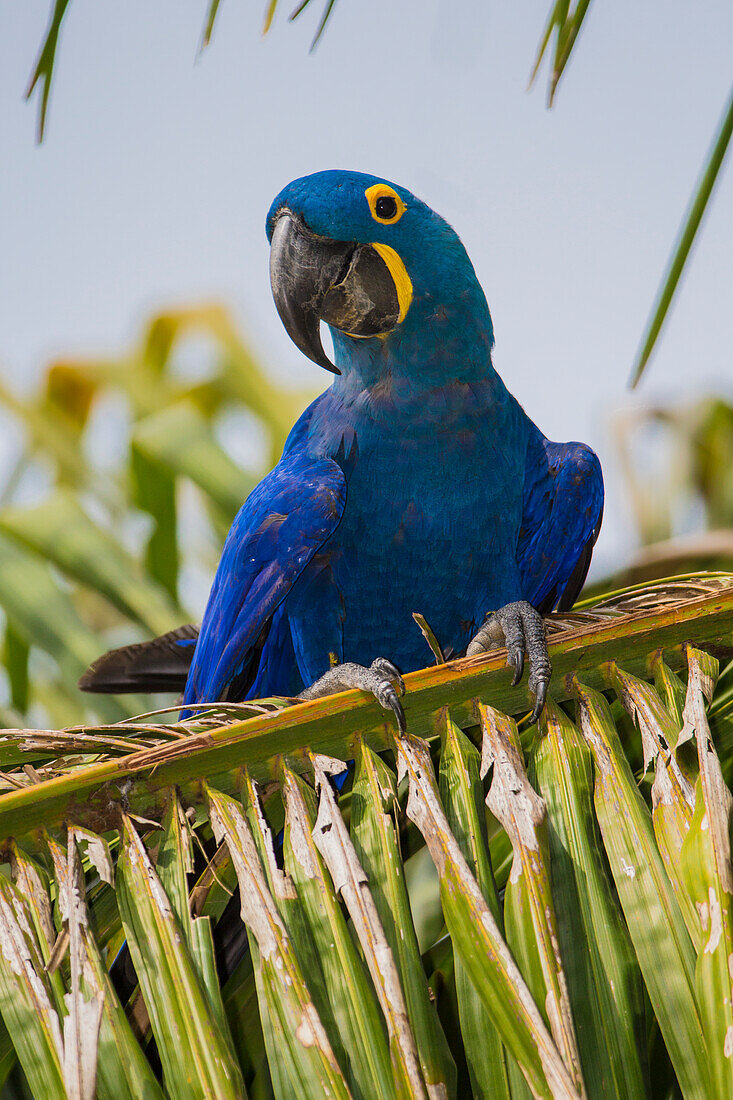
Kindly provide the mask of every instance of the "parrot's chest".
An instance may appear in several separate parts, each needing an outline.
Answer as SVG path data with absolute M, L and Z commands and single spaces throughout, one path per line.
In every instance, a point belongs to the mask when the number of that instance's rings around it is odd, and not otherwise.
M 471 561 L 482 562 L 502 543 L 508 527 L 512 526 L 513 498 L 517 493 L 515 465 L 478 433 L 465 432 L 461 441 L 444 439 L 387 441 L 372 450 L 361 449 L 348 481 L 347 499 L 341 522 L 333 537 L 333 544 L 367 567 L 370 576 L 378 574 L 386 584 L 399 573 L 403 584 L 408 570 L 419 569 L 426 580 L 433 582 L 471 570 Z
M 523 458 L 515 418 L 505 417 L 500 432 L 489 417 L 473 416 L 459 426 L 415 423 L 414 418 L 405 432 L 365 430 L 356 435 L 353 461 L 346 464 L 348 487 L 343 519 L 325 547 L 344 610 L 344 658 L 362 662 L 384 653 L 406 669 L 423 665 L 429 656 L 411 613 L 422 612 L 445 648 L 462 649 L 489 608 L 517 598 L 515 550 L 521 517 Z

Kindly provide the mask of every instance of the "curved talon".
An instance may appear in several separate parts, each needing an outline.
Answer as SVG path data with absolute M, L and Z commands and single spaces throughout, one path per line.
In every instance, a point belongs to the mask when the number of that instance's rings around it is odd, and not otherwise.
M 374 693 L 381 706 L 385 709 L 391 709 L 395 715 L 401 736 L 406 732 L 406 721 L 404 711 L 399 698 L 397 690 L 389 680 L 381 684 Z M 384 676 L 391 674 L 398 682 L 400 689 L 400 693 L 404 693 L 404 684 L 400 675 L 392 663 L 383 658 L 379 658 L 370 666 L 373 671 L 381 672 Z
M 546 700 L 548 684 L 547 680 L 542 680 L 538 683 L 536 692 L 535 705 L 530 720 L 530 724 L 535 724 L 538 720 L 544 708 Z
M 391 709 L 395 715 L 400 735 L 406 734 L 406 720 L 404 710 L 396 691 L 391 687 L 389 692 L 385 692 L 385 701 L 379 700 L 384 709 Z
M 512 680 L 512 686 L 517 686 L 521 680 L 524 669 L 524 652 L 523 648 L 517 648 L 512 654 L 508 655 L 507 663 L 514 667 L 515 671 Z

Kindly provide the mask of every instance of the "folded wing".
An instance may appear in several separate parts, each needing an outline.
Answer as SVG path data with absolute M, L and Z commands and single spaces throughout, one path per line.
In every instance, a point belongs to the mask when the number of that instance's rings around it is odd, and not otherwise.
M 522 525 L 519 537 L 517 556 L 525 598 L 544 615 L 555 608 L 563 611 L 571 608 L 581 590 L 590 565 L 593 550 L 601 525 L 604 497 L 603 479 L 599 461 L 593 450 L 581 443 L 556 443 L 545 439 L 538 431 L 529 441 L 525 476 Z
M 285 454 L 276 468 L 255 488 L 237 516 L 227 538 L 207 606 L 184 693 L 184 704 L 245 697 L 247 685 L 254 680 L 272 617 L 309 561 L 339 524 L 346 497 L 346 483 L 340 467 L 329 458 L 313 458 L 298 450 Z

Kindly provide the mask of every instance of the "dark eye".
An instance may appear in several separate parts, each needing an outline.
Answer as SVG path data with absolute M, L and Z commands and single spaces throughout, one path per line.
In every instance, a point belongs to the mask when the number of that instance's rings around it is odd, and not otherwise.
M 397 204 L 395 200 L 392 196 L 382 196 L 377 199 L 375 206 L 375 211 L 378 218 L 385 220 L 391 220 L 397 215 Z

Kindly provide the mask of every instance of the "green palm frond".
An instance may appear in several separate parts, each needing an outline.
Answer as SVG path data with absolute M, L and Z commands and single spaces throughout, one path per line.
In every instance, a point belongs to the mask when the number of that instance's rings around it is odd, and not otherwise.
M 692 196 L 665 272 L 631 373 L 630 388 L 636 387 L 648 363 L 667 316 L 695 239 L 708 206 L 733 134 L 733 87 L 730 92 L 711 148 L 703 167 L 700 179 Z
M 554 38 L 554 47 L 552 51 L 551 72 L 548 89 L 548 107 L 553 105 L 558 85 L 562 77 L 590 6 L 590 0 L 575 0 L 574 4 L 569 0 L 554 0 L 543 34 L 532 69 L 529 82 L 531 86 L 536 78 L 544 58 L 550 52 L 552 39 Z
M 60 30 L 70 0 L 53 0 L 50 19 L 39 54 L 26 93 L 26 100 L 30 98 L 38 85 L 40 99 L 37 136 L 40 143 L 44 138 L 49 99 Z
M 526 689 L 511 686 L 503 651 L 433 666 L 406 677 L 407 738 L 400 739 L 380 708 L 356 691 L 299 705 L 282 699 L 215 707 L 184 724 L 162 713 L 104 727 L 57 730 L 7 730 L 0 739 L 0 828 L 9 862 L 0 878 L 0 1011 L 8 1032 L 0 1037 L 0 1069 L 41 1095 L 113 1095 L 121 1058 L 137 1074 L 130 1095 L 161 1095 L 146 1055 L 152 1038 L 162 1066 L 162 1093 L 172 1096 L 447 1097 L 671 1097 L 725 1098 L 731 1089 L 729 981 L 733 896 L 728 825 L 733 799 L 723 781 L 733 758 L 727 685 L 714 697 L 719 656 L 733 654 L 733 577 L 706 575 L 630 590 L 549 622 L 554 694 L 538 727 L 525 727 Z M 237 891 L 249 942 L 233 975 L 221 984 L 215 966 L 228 904 Z M 139 983 L 126 1009 L 105 971 L 126 938 Z M 337 800 L 328 778 L 355 758 L 354 781 Z
M 201 42 L 201 49 L 203 50 L 210 44 L 220 4 L 220 0 L 210 0 L 206 16 Z M 269 16 L 270 21 L 274 12 L 274 7 L 277 1 L 275 0 L 275 4 L 271 3 L 272 12 Z M 265 31 L 269 24 L 266 18 Z

